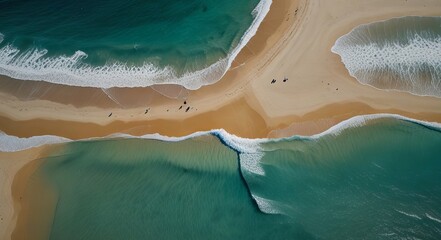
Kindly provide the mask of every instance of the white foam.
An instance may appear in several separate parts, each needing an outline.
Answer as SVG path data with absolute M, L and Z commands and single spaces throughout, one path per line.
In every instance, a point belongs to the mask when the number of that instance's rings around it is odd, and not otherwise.
M 432 36 L 429 38 L 422 37 L 420 34 L 408 30 L 405 34 L 407 44 L 403 44 L 403 40 L 398 38 L 394 39 L 389 42 L 380 42 L 372 37 L 369 27 L 380 23 L 384 25 L 387 21 L 374 22 L 376 23 L 360 25 L 347 34 L 339 38 L 336 42 L 331 51 L 341 56 L 342 61 L 350 74 L 363 84 L 369 85 L 374 87 L 392 90 L 406 91 L 416 95 L 441 97 L 441 35 L 438 33 L 424 34 Z M 418 21 L 422 19 L 415 17 L 414 21 Z M 441 19 L 438 16 L 433 18 Z
M 436 222 L 441 223 L 441 219 L 436 218 L 432 216 L 427 213 L 425 213 L 426 217 Z
M 252 195 L 252 196 L 256 202 L 260 210 L 261 211 L 268 214 L 282 214 L 282 212 L 278 210 L 276 209 L 278 208 L 274 207 L 275 204 L 271 200 L 257 196 L 253 194 Z
M 241 153 L 257 153 L 261 151 L 260 144 L 264 142 L 267 139 L 251 139 L 239 137 L 233 134 L 231 134 L 227 132 L 223 129 L 217 129 L 219 130 L 210 131 L 222 139 L 228 146 Z
M 402 214 L 416 219 L 421 220 L 422 218 L 415 214 L 408 213 L 403 211 L 400 211 L 395 209 L 395 211 L 396 211 Z
M 35 136 L 27 138 L 21 138 L 14 136 L 8 135 L 0 131 L 0 152 L 14 152 L 41 146 L 66 142 L 72 141 L 66 138 L 57 136 L 49 135 L 39 136 Z
M 241 153 L 240 156 L 240 160 L 242 168 L 251 173 L 254 174 L 262 176 L 266 175 L 264 170 L 260 164 L 260 161 L 264 155 L 264 154 L 265 153 L 262 152 L 258 153 Z
M 124 63 L 115 63 L 98 67 L 94 67 L 81 61 L 87 58 L 87 54 L 80 50 L 76 52 L 71 56 L 46 57 L 47 50 L 43 49 L 31 49 L 24 52 L 9 44 L 0 48 L 0 74 L 8 76 L 16 79 L 29 80 L 39 80 L 59 84 L 84 87 L 111 88 L 114 87 L 145 87 L 157 84 L 177 84 L 183 86 L 188 89 L 194 90 L 206 85 L 212 84 L 220 80 L 229 68 L 240 51 L 256 33 L 259 26 L 268 12 L 271 6 L 272 0 L 261 0 L 252 13 L 255 19 L 242 37 L 238 45 L 229 53 L 227 57 L 203 69 L 192 72 L 188 72 L 179 77 L 172 67 L 159 68 L 150 63 L 146 63 L 139 67 L 130 66 Z
M 223 129 L 214 129 L 210 131 L 201 131 L 195 132 L 189 135 L 180 137 L 167 136 L 161 135 L 157 133 L 153 134 L 148 134 L 140 136 L 136 136 L 125 134 L 119 133 L 108 136 L 106 138 L 122 137 L 125 138 L 135 138 L 150 139 L 173 142 L 182 141 L 193 138 L 206 135 L 215 135 L 227 144 L 231 148 L 236 151 L 240 153 L 251 153 L 249 154 L 259 153 L 261 150 L 260 143 L 264 142 L 267 139 L 251 139 L 239 137 L 233 134 L 229 133 Z
M 430 122 L 418 120 L 406 117 L 396 114 L 372 114 L 368 115 L 359 115 L 343 121 L 335 125 L 321 133 L 310 136 L 309 138 L 317 139 L 326 135 L 338 135 L 347 129 L 359 127 L 365 125 L 372 120 L 376 120 L 386 118 L 392 118 L 396 119 L 415 123 L 423 125 L 428 127 L 432 127 L 437 129 L 441 129 L 441 123 L 434 122 Z

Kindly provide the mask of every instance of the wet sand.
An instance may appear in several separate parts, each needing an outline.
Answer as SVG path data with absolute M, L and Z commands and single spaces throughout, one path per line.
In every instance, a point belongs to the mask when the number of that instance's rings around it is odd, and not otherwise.
M 26 208 L 19 203 L 30 199 L 23 199 L 22 193 L 24 188 L 26 188 L 27 183 L 32 172 L 34 172 L 38 164 L 38 161 L 32 161 L 39 158 L 43 148 L 34 148 L 18 152 L 12 152 L 8 153 L 4 152 L 0 152 L 0 192 L 2 201 L 0 203 L 0 239 L 10 239 L 12 231 L 16 228 L 18 222 L 23 222 L 25 218 L 19 218 Z M 20 201 L 20 196 L 22 197 Z

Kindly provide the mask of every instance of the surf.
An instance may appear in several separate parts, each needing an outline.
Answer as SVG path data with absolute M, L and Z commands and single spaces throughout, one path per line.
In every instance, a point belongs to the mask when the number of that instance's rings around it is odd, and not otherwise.
M 356 78 L 360 83 L 372 86 L 380 89 L 402 91 L 409 92 L 416 95 L 441 97 L 441 17 L 429 17 L 407 16 L 361 25 L 355 28 L 337 40 L 331 50 L 340 56 L 350 75 Z

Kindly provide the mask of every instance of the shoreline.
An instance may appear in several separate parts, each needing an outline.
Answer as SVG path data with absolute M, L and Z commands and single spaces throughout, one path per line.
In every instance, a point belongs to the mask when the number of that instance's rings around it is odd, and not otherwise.
M 44 138 L 41 142 L 32 140 L 28 138 L 18 138 L 15 136 L 6 135 L 15 138 L 15 142 L 24 146 L 17 149 L 8 148 L 4 148 L 0 153 L 8 153 L 25 152 L 33 149 L 46 148 L 56 149 L 54 146 L 58 146 L 78 141 L 81 142 L 106 140 L 107 139 L 132 139 L 130 138 L 141 139 L 156 140 L 168 142 L 177 142 L 201 136 L 212 134 L 220 138 L 224 141 L 232 148 L 240 152 L 247 152 L 250 150 L 249 146 L 245 147 L 241 146 L 241 144 L 266 142 L 277 141 L 284 139 L 297 138 L 297 137 L 306 138 L 319 138 L 326 135 L 337 134 L 343 130 L 357 127 L 367 125 L 370 121 L 379 120 L 391 119 L 410 122 L 430 128 L 436 128 L 441 131 L 441 123 L 437 122 L 424 121 L 404 116 L 399 114 L 389 113 L 378 113 L 374 114 L 358 115 L 337 123 L 326 129 L 314 134 L 279 136 L 264 138 L 244 138 L 230 133 L 224 129 L 213 129 L 205 131 L 201 131 L 193 132 L 187 135 L 177 137 L 173 136 L 162 135 L 158 133 L 142 135 L 133 135 L 125 133 L 115 133 L 101 137 L 97 137 L 77 139 L 67 139 L 56 135 L 34 136 Z M 2 143 L 9 140 L 0 137 L 0 143 Z M 294 127 L 290 126 L 287 129 Z
M 274 138 L 287 137 L 293 135 L 313 135 L 321 132 L 345 120 L 362 115 L 384 113 L 397 114 L 418 120 L 429 122 L 441 122 L 441 114 L 429 112 L 407 112 L 392 108 L 381 110 L 373 108 L 366 104 L 358 102 L 337 103 L 328 105 L 301 116 L 292 116 L 273 119 L 274 126 L 267 125 L 265 118 L 251 108 L 243 98 L 233 103 L 212 112 L 203 114 L 183 120 L 151 120 L 146 126 L 144 121 L 134 121 L 130 122 L 114 121 L 107 125 L 102 125 L 94 123 L 83 123 L 74 121 L 35 119 L 19 121 L 0 116 L 0 125 L 8 127 L 1 129 L 6 134 L 22 138 L 35 136 L 50 135 L 58 136 L 76 140 L 94 137 L 104 137 L 116 133 L 124 133 L 138 136 L 157 133 L 164 136 L 177 137 L 189 135 L 194 132 L 207 131 L 214 129 L 223 129 L 232 134 L 246 138 Z M 55 128 L 51 126 L 66 126 L 66 128 Z M 212 114 L 220 116 L 213 120 Z

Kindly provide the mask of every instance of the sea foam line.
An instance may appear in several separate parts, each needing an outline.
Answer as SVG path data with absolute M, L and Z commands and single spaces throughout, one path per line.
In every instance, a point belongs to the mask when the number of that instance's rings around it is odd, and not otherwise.
M 189 139 L 207 135 L 213 135 L 220 138 L 232 149 L 240 153 L 251 153 L 249 154 L 261 153 L 263 150 L 260 145 L 267 142 L 276 142 L 286 140 L 292 140 L 298 138 L 298 136 L 271 139 L 265 138 L 257 138 L 253 139 L 240 137 L 229 133 L 223 129 L 215 129 L 208 131 L 200 131 L 181 137 L 166 136 L 157 133 L 153 134 L 148 134 L 140 136 L 136 136 L 124 133 L 117 133 L 102 137 L 96 137 L 74 140 L 60 136 L 50 135 L 35 136 L 27 138 L 22 138 L 10 135 L 0 131 L 0 151 L 7 152 L 12 152 L 24 150 L 34 147 L 38 147 L 43 145 L 61 143 L 76 141 L 84 141 L 119 138 L 132 138 L 158 140 L 172 142 L 183 141 Z M 302 136 L 302 138 L 309 139 L 317 139 L 329 135 L 338 135 L 347 129 L 349 129 L 363 126 L 372 120 L 385 119 L 390 118 L 410 122 L 435 129 L 441 130 L 441 123 L 424 121 L 410 118 L 395 114 L 371 114 L 355 116 L 349 119 L 342 121 L 322 132 L 311 136 Z
M 212 84 L 220 80 L 225 74 L 240 51 L 256 33 L 260 24 L 269 11 L 273 0 L 261 0 L 252 12 L 254 19 L 250 26 L 241 38 L 238 45 L 224 58 L 203 69 L 185 73 L 179 77 L 171 66 L 159 68 L 150 63 L 145 63 L 141 67 L 130 66 L 119 62 L 98 67 L 94 67 L 81 61 L 88 57 L 85 52 L 78 50 L 71 56 L 64 55 L 55 57 L 44 57 L 47 53 L 47 49 L 32 49 L 22 52 L 11 44 L 7 44 L 0 49 L 0 74 L 8 76 L 15 79 L 44 81 L 53 83 L 73 86 L 105 88 L 120 87 L 145 87 L 157 84 L 177 84 L 183 86 L 188 89 L 194 90 L 206 85 Z M 0 32 L 0 43 L 4 39 Z

